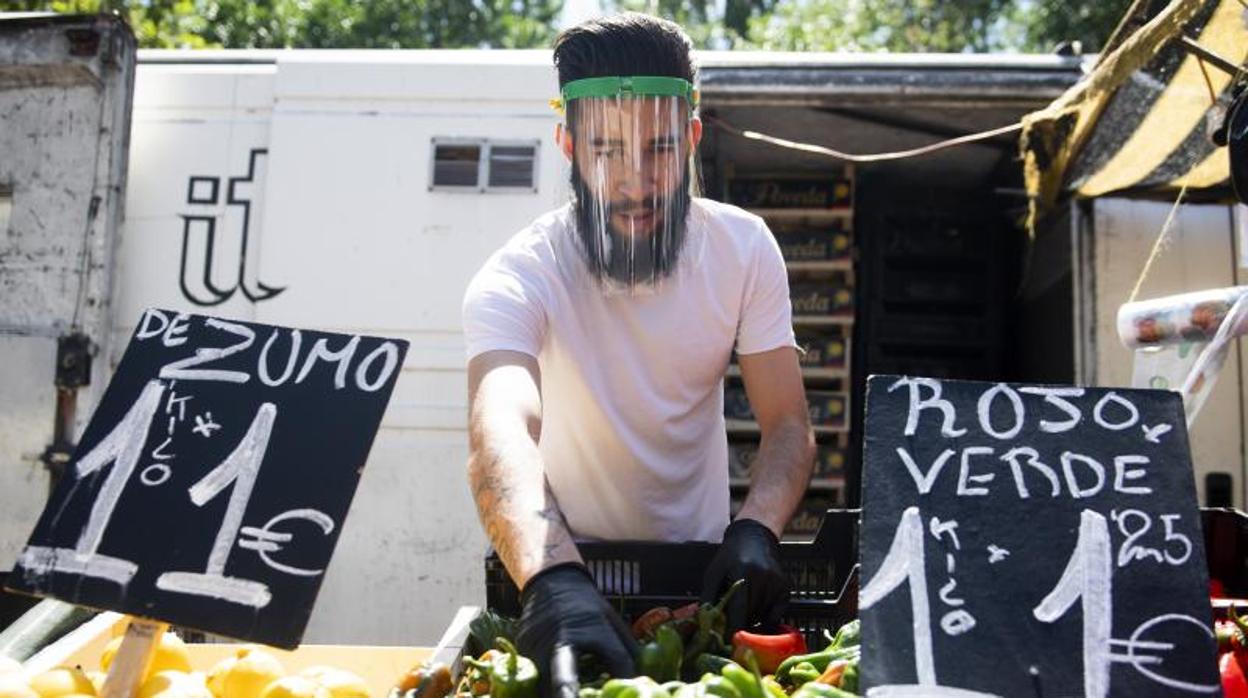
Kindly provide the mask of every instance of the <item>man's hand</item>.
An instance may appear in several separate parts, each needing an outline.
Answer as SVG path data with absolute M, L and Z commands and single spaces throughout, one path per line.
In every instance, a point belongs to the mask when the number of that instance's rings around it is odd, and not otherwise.
M 556 647 L 571 647 L 573 657 L 586 653 L 594 655 L 601 661 L 612 677 L 630 677 L 635 675 L 634 660 L 639 650 L 629 628 L 600 594 L 587 570 L 579 564 L 569 563 L 547 568 L 529 580 L 522 593 L 522 609 L 517 640 L 518 650 L 536 663 L 541 677 L 541 696 L 575 696 L 575 676 L 569 676 L 566 668 L 557 672 L 552 668 Z
M 801 499 L 811 475 L 815 448 L 797 356 L 792 346 L 739 356 L 742 379 L 761 432 L 759 452 L 751 466 L 752 473 L 749 493 L 736 519 L 725 531 L 722 544 L 705 575 L 702 599 L 712 601 L 738 579 L 746 579 L 745 585 L 728 604 L 727 616 L 729 632 L 758 623 L 773 625 L 779 622 L 788 600 L 789 582 L 781 566 L 778 537 Z
M 701 601 L 714 603 L 736 580 L 745 579 L 744 589 L 738 590 L 726 607 L 727 635 L 758 622 L 768 627 L 778 624 L 787 605 L 789 596 L 789 581 L 781 565 L 779 542 L 774 533 L 764 525 L 752 519 L 739 518 L 727 527 L 719 549 L 705 573 Z

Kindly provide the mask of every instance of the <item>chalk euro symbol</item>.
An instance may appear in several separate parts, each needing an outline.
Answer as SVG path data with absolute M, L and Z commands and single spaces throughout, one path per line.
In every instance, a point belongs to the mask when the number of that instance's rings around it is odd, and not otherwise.
M 240 532 L 239 547 L 256 551 L 262 560 L 272 568 L 289 574 L 301 576 L 315 576 L 323 573 L 324 569 L 312 570 L 290 566 L 276 561 L 269 557 L 269 553 L 276 553 L 283 549 L 283 543 L 289 543 L 294 537 L 292 533 L 272 531 L 273 527 L 287 520 L 300 519 L 310 521 L 318 525 L 327 537 L 334 529 L 334 522 L 329 516 L 315 509 L 296 509 L 279 514 L 268 521 L 264 526 L 259 528 L 247 526 L 241 528 Z

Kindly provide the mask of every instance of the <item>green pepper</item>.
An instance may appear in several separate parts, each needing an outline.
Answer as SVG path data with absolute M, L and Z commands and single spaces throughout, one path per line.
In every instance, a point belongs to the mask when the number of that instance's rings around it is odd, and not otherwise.
M 485 651 L 493 645 L 498 637 L 504 637 L 513 641 L 516 636 L 518 621 L 512 618 L 506 617 L 489 610 L 484 610 L 469 623 L 470 637 L 474 646 L 474 653 Z
M 730 680 L 721 675 L 710 675 L 702 678 L 697 685 L 703 686 L 705 691 L 705 696 L 715 696 L 721 698 L 742 698 L 741 694 Z
M 708 673 L 716 675 L 720 674 L 725 665 L 735 663 L 732 660 L 721 656 L 707 653 L 702 653 L 697 656 L 692 664 L 693 674 L 696 676 L 701 676 Z
M 605 684 L 602 690 L 600 698 L 672 698 L 670 694 L 649 677 L 642 676 L 634 679 L 613 679 Z
M 723 638 L 726 629 L 727 621 L 725 610 L 728 603 L 745 581 L 741 579 L 734 582 L 716 604 L 704 603 L 699 607 L 694 617 L 696 628 L 684 654 L 684 662 L 688 665 L 699 655 L 704 653 L 717 654 L 726 654 L 731 650 Z
M 642 646 L 638 661 L 638 672 L 659 681 L 671 681 L 679 679 L 683 656 L 683 644 L 678 631 L 670 624 L 664 624 L 655 629 L 655 640 Z
M 742 698 L 768 698 L 763 688 L 762 683 L 753 673 L 734 663 L 722 668 L 722 676 L 733 685 Z
M 813 666 L 817 671 L 823 672 L 831 661 L 838 659 L 853 659 L 860 656 L 861 650 L 857 645 L 845 647 L 837 647 L 834 642 L 826 649 L 820 652 L 790 657 L 780 664 L 775 674 L 778 679 L 784 682 L 790 682 L 790 671 L 799 664 L 807 663 Z
M 857 693 L 859 689 L 859 669 L 858 662 L 855 661 L 846 667 L 841 679 L 841 688 L 852 693 Z
M 741 698 L 740 693 L 724 677 L 716 675 L 703 677 L 699 682 L 686 684 L 677 692 L 673 694 L 674 698 Z
M 601 694 L 601 690 L 597 688 L 592 688 L 587 687 L 579 689 L 578 693 L 578 698 L 600 698 Z
M 788 673 L 789 680 L 793 685 L 800 686 L 808 682 L 818 679 L 822 672 L 809 662 L 801 662 L 791 668 Z
M 861 637 L 861 627 L 859 619 L 855 619 L 839 627 L 833 642 L 834 646 L 840 648 L 860 645 Z
M 520 655 L 509 640 L 501 636 L 495 640 L 503 652 L 491 658 L 489 662 L 483 662 L 465 657 L 465 663 L 488 672 L 490 683 L 490 697 L 495 698 L 539 698 L 538 673 L 536 666 L 531 660 Z
M 790 698 L 854 698 L 857 694 L 848 692 L 842 689 L 829 685 L 816 682 L 812 682 L 806 684 L 797 690 Z

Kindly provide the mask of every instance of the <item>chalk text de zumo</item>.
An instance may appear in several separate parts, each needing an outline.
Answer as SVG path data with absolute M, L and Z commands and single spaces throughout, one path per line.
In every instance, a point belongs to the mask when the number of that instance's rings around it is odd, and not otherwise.
M 302 334 L 298 329 L 287 330 L 289 337 L 284 364 L 276 375 L 270 365 L 270 352 L 276 356 L 272 361 L 280 364 L 280 350 L 274 346 L 282 330 L 274 328 L 256 358 L 256 375 L 265 386 L 276 387 L 291 381 L 295 384 L 303 383 L 319 362 L 334 366 L 333 388 L 337 390 L 347 386 L 351 366 L 361 340 L 360 336 L 351 336 L 340 348 L 330 350 L 327 337 L 317 339 L 300 362 Z M 217 347 L 197 347 L 192 355 L 170 362 L 161 368 L 158 377 L 169 380 L 191 380 L 247 383 L 252 375 L 245 371 L 205 366 L 249 349 L 256 341 L 256 332 L 248 326 L 210 317 L 202 319 L 206 327 L 223 332 L 222 341 L 234 340 L 229 345 Z M 356 388 L 373 393 L 384 386 L 398 366 L 400 349 L 393 342 L 383 341 L 359 360 L 351 377 Z M 170 317 L 156 309 L 149 309 L 143 316 L 135 336 L 137 342 L 159 337 L 164 347 L 172 348 L 187 343 L 190 315 L 180 314 Z

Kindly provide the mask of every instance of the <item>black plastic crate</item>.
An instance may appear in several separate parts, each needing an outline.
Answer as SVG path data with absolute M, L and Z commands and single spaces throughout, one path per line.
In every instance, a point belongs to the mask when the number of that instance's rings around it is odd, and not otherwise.
M 823 647 L 823 630 L 832 631 L 857 616 L 857 526 L 860 510 L 828 510 L 818 531 L 812 541 L 781 541 L 782 561 L 791 581 L 792 595 L 784 622 L 802 630 L 809 645 Z M 579 544 L 578 548 L 604 597 L 629 621 L 655 606 L 675 607 L 698 599 L 703 574 L 718 546 L 710 543 L 591 542 Z M 485 559 L 487 607 L 503 615 L 518 616 L 520 611 L 519 592 L 496 554 L 492 550 Z
M 1222 582 L 1226 595 L 1237 598 L 1248 598 L 1248 514 L 1232 508 L 1201 508 L 1203 536 L 1210 578 Z

